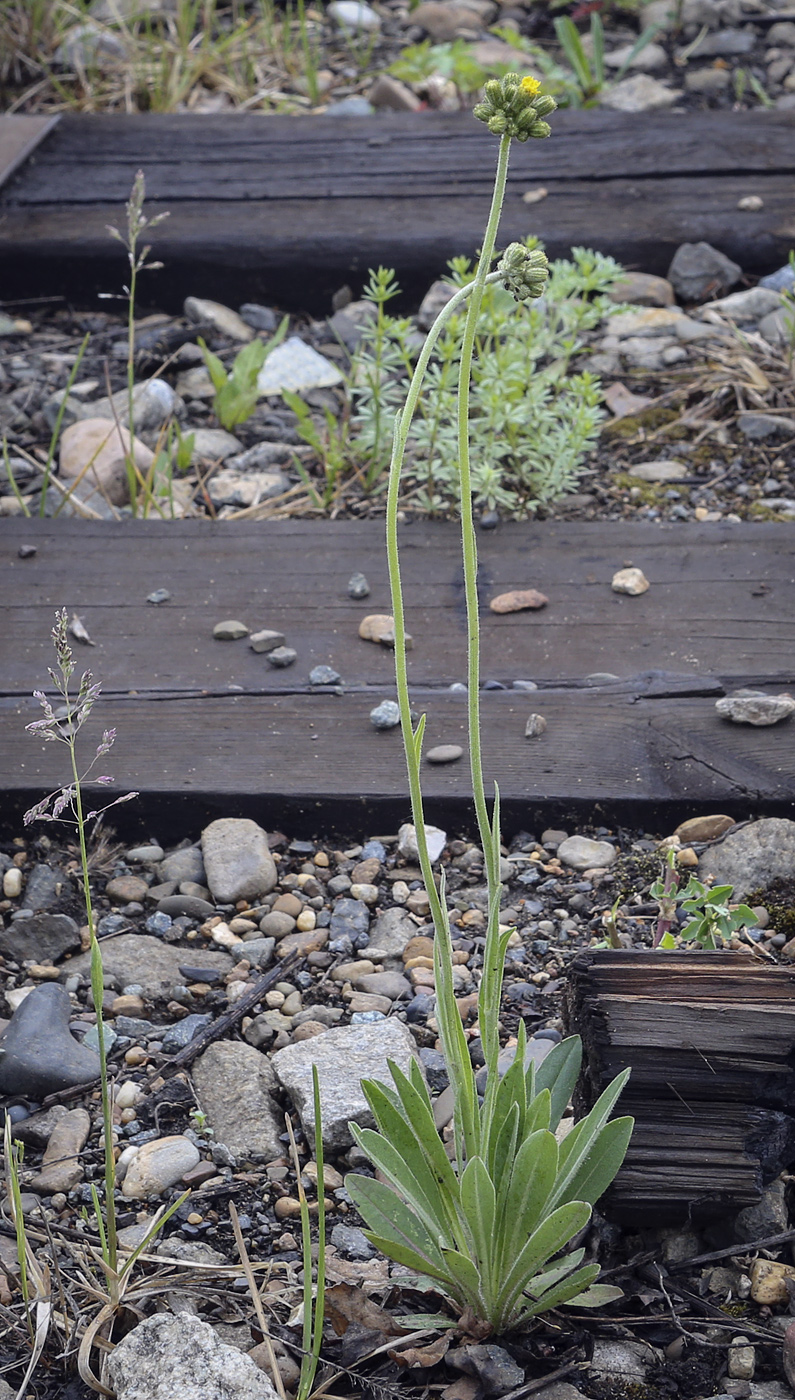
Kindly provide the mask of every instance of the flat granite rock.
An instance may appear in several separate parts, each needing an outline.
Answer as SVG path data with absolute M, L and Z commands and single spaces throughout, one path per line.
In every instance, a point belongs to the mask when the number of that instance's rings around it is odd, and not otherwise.
M 104 972 L 118 979 L 120 987 L 133 984 L 140 985 L 143 996 L 155 999 L 171 997 L 172 987 L 185 983 L 185 977 L 180 971 L 180 965 L 198 964 L 202 967 L 224 973 L 232 970 L 233 962 L 227 953 L 203 948 L 194 950 L 163 943 L 157 938 L 143 934 L 131 933 L 101 941 Z M 64 975 L 81 974 L 90 977 L 90 952 L 71 958 L 63 967 Z
M 253 1155 L 261 1155 L 268 1159 L 279 1157 L 284 1149 L 279 1136 L 284 1130 L 284 1114 L 274 1097 L 275 1076 L 269 1059 L 253 1046 L 236 1041 L 220 1041 L 208 1047 L 193 1065 L 192 1076 L 200 1104 L 214 1133 L 215 1141 L 224 1144 L 238 1158 L 249 1158 Z
M 392 1059 L 404 1073 L 408 1073 L 411 1061 L 419 1062 L 414 1038 L 406 1025 L 394 1018 L 376 1022 L 335 1028 L 309 1040 L 288 1046 L 273 1054 L 271 1062 L 277 1076 L 299 1113 L 303 1129 L 311 1146 L 315 1139 L 312 1065 L 317 1065 L 321 1102 L 323 1144 L 329 1150 L 343 1150 L 353 1142 L 348 1123 L 353 1120 L 362 1127 L 375 1125 L 361 1086 L 361 1078 L 377 1079 L 388 1085 L 392 1083 L 387 1060 Z

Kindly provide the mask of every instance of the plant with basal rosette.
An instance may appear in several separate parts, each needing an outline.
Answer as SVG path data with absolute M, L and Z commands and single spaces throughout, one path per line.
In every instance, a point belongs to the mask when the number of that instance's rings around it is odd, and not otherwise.
M 477 549 L 473 518 L 470 458 L 470 383 L 478 318 L 485 288 L 499 281 L 519 302 L 542 295 L 548 271 L 544 254 L 520 244 L 509 245 L 494 273 L 490 271 L 506 184 L 510 141 L 546 136 L 554 99 L 541 95 L 537 81 L 511 74 L 488 85 L 475 113 L 501 139 L 494 194 L 476 277 L 458 290 L 437 317 L 419 357 L 403 410 L 396 415 L 387 507 L 387 548 L 394 623 L 396 681 L 412 811 L 421 868 L 433 919 L 436 1016 L 454 1098 L 451 1159 L 435 1125 L 430 1095 L 416 1062 L 407 1076 L 391 1063 L 392 1087 L 368 1079 L 362 1085 L 377 1128 L 350 1126 L 352 1135 L 385 1180 L 349 1174 L 345 1186 L 369 1228 L 368 1239 L 388 1256 L 434 1284 L 453 1306 L 463 1327 L 480 1335 L 516 1328 L 538 1314 L 565 1303 L 594 1307 L 622 1295 L 619 1289 L 597 1283 L 599 1264 L 585 1263 L 583 1247 L 568 1248 L 590 1219 L 591 1209 L 621 1167 L 633 1127 L 632 1118 L 609 1119 L 630 1072 L 625 1070 L 607 1087 L 589 1113 L 558 1141 L 558 1131 L 581 1067 L 582 1047 L 576 1036 L 556 1045 L 539 1066 L 527 1062 L 525 1025 L 520 1020 L 514 1061 L 500 1078 L 499 1013 L 505 957 L 513 929 L 501 927 L 499 792 L 496 786 L 491 813 L 485 794 L 481 754 Z M 457 445 L 468 647 L 468 735 L 475 806 L 488 883 L 488 918 L 477 1015 L 488 1077 L 481 1102 L 455 993 L 452 949 L 443 873 L 437 889 L 428 850 L 420 774 L 425 715 L 413 726 L 407 671 L 406 638 L 398 542 L 399 479 L 411 425 L 433 348 L 451 314 L 468 302 L 459 359 Z

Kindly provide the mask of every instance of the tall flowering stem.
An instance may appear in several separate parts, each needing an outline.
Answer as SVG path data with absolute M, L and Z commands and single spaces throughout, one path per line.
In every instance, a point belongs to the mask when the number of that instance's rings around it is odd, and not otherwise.
M 70 822 L 76 829 L 80 855 L 84 900 L 90 939 L 92 999 L 96 1016 L 103 1118 L 106 1221 L 104 1226 L 98 1200 L 94 1197 L 97 1220 L 103 1243 L 103 1255 L 110 1268 L 109 1285 L 114 1286 L 118 1257 L 116 1220 L 114 1207 L 115 1167 L 112 1113 L 103 1013 L 104 978 L 100 946 L 97 938 L 89 874 L 87 835 L 88 823 L 113 806 L 138 796 L 134 792 L 117 799 L 98 811 L 85 812 L 82 784 L 88 781 L 104 786 L 112 784 L 114 779 L 107 775 L 91 776 L 94 765 L 111 750 L 115 739 L 115 730 L 105 730 L 89 766 L 81 774 L 77 760 L 77 737 L 101 692 L 90 671 L 83 672 L 76 699 L 70 693 L 70 682 L 75 666 L 68 638 L 69 624 L 67 612 L 61 609 L 51 633 L 59 669 L 49 668 L 49 675 L 63 704 L 57 714 L 44 692 L 34 691 L 45 717 L 26 725 L 28 732 L 45 740 L 64 744 L 68 748 L 71 780 L 66 787 L 51 793 L 23 815 L 25 826 L 37 820 Z M 77 628 L 77 635 L 88 636 L 83 629 Z
M 498 1015 L 508 934 L 499 927 L 500 879 L 499 795 L 495 786 L 493 817 L 489 813 L 483 776 L 479 700 L 479 628 L 477 586 L 477 549 L 473 518 L 469 442 L 470 382 L 477 323 L 486 286 L 499 281 L 519 300 L 541 296 L 548 273 L 544 254 L 515 243 L 507 249 L 496 271 L 491 271 L 507 179 L 511 140 L 548 136 L 550 128 L 542 118 L 554 109 L 554 99 L 540 95 L 538 81 L 513 74 L 488 84 L 474 113 L 500 139 L 493 196 L 475 280 L 457 291 L 434 322 L 418 360 L 403 409 L 395 419 L 386 513 L 386 543 L 394 625 L 396 686 L 418 852 L 435 931 L 434 960 L 439 1031 L 455 1096 L 455 1142 L 459 1169 L 479 1152 L 484 1133 L 488 1131 L 497 1087 Z M 405 619 L 400 568 L 398 534 L 399 483 L 410 428 L 436 341 L 448 318 L 468 302 L 459 372 L 457 425 L 461 497 L 462 552 L 467 618 L 469 749 L 475 809 L 486 866 L 489 895 L 488 928 L 479 1001 L 479 1022 L 489 1076 L 484 1114 L 480 1114 L 468 1048 L 454 994 L 452 951 L 443 875 L 437 890 L 427 845 L 421 779 L 421 762 L 425 715 L 413 727 L 408 680 Z

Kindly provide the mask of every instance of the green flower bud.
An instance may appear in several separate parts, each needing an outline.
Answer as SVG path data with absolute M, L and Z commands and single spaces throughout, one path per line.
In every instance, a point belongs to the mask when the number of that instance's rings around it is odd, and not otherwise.
M 540 81 L 529 76 L 523 78 L 517 73 L 508 73 L 501 80 L 491 79 L 484 85 L 484 100 L 476 105 L 473 110 L 475 117 L 485 123 L 493 134 L 500 136 L 506 134 L 523 142 L 532 137 L 547 137 L 550 133 L 550 128 L 541 118 L 554 110 L 557 104 L 551 96 L 540 94 Z
M 512 243 L 506 249 L 496 269 L 501 276 L 503 286 L 519 301 L 538 298 L 543 294 L 549 274 L 548 262 L 545 253 L 540 249 L 529 250 L 523 243 Z

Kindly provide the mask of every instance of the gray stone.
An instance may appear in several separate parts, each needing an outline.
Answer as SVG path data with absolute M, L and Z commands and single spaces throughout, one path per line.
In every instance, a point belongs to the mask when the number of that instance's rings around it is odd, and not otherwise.
M 127 1168 L 122 1185 L 122 1194 L 129 1199 L 144 1199 L 160 1195 L 178 1182 L 184 1174 L 198 1164 L 201 1155 L 195 1144 L 185 1136 L 177 1134 L 144 1142 Z
M 239 315 L 230 308 L 214 301 L 189 296 L 184 303 L 184 312 L 187 319 L 197 324 L 208 322 L 223 334 L 238 342 L 247 342 L 253 339 L 254 333 L 250 326 L 245 323 Z
M 203 428 L 192 428 L 191 433 L 194 439 L 192 462 L 225 460 L 234 454 L 242 452 L 243 444 L 232 434 L 223 429 Z
M 368 1260 L 374 1257 L 377 1252 L 367 1239 L 363 1231 L 359 1227 L 338 1224 L 333 1227 L 331 1234 L 331 1242 L 343 1257 L 355 1260 Z
M 400 723 L 400 711 L 397 702 L 390 700 L 384 700 L 370 711 L 370 721 L 376 729 L 385 730 L 397 727 Z
M 34 866 L 27 878 L 25 892 L 20 903 L 20 908 L 29 909 L 35 912 L 49 912 L 60 900 L 69 898 L 73 892 L 72 882 L 59 871 L 46 864 L 41 863 Z
M 409 940 L 417 934 L 417 927 L 410 915 L 401 906 L 394 906 L 377 915 L 369 930 L 369 942 L 375 948 L 382 951 L 386 959 L 400 960 L 404 949 Z
M 272 308 L 255 303 L 245 303 L 239 309 L 239 313 L 243 320 L 255 330 L 271 334 L 278 330 L 279 318 Z
M 209 918 L 215 911 L 215 906 L 206 900 L 190 894 L 169 894 L 158 900 L 157 911 L 173 917 L 186 916 L 196 920 Z
M 319 665 L 312 668 L 309 674 L 309 684 L 315 686 L 329 686 L 338 684 L 342 679 L 340 675 L 333 667 L 326 665 Z
M 214 639 L 224 641 L 235 641 L 241 639 L 249 634 L 249 630 L 244 622 L 234 619 L 220 621 L 214 625 L 212 634 Z
M 573 1385 L 565 1381 L 558 1381 L 536 1393 L 535 1400 L 587 1400 L 583 1393 Z
M 405 860 L 415 861 L 419 859 L 416 830 L 413 824 L 405 823 L 399 828 L 398 837 L 398 854 Z M 447 840 L 446 832 L 432 825 L 426 823 L 424 829 L 429 858 L 433 864 L 440 858 Z
M 268 1378 L 251 1357 L 220 1340 L 211 1326 L 187 1312 L 177 1314 L 159 1313 L 138 1324 L 122 1338 L 108 1358 L 108 1377 L 118 1400 L 278 1400 L 277 1393 Z
M 159 873 L 164 881 L 174 881 L 178 884 L 187 881 L 194 881 L 200 883 L 205 883 L 206 879 L 201 849 L 199 845 L 194 845 L 171 852 L 160 862 Z
M 298 336 L 292 336 L 271 352 L 258 376 L 258 391 L 263 396 L 278 395 L 285 389 L 298 393 L 314 388 L 330 387 L 341 382 L 343 377 L 341 371 L 329 360 L 320 354 Z
M 793 320 L 795 316 L 795 312 L 781 308 L 763 317 L 758 324 L 758 331 L 768 343 L 774 345 L 787 345 L 793 338 Z
M 222 903 L 233 903 L 240 899 L 255 900 L 272 890 L 277 880 L 276 867 L 269 849 L 265 831 L 249 818 L 221 818 L 209 824 L 202 833 L 202 847 L 207 883 L 215 899 Z
M 419 328 L 426 331 L 430 329 L 439 314 L 455 294 L 456 288 L 446 281 L 438 280 L 433 283 L 423 299 L 417 314 L 417 323 Z
M 523 1385 L 525 1378 L 524 1370 L 505 1349 L 492 1343 L 466 1345 L 449 1351 L 445 1359 L 447 1366 L 477 1378 L 485 1396 L 500 1396 Z
M 403 1000 L 411 995 L 411 985 L 406 977 L 396 971 L 384 971 L 366 973 L 353 978 L 353 984 L 358 990 L 374 995 L 387 997 L 391 1001 Z
M 629 474 L 639 479 L 651 482 L 668 482 L 681 481 L 689 475 L 689 469 L 685 463 L 671 459 L 658 459 L 652 461 L 636 464 L 629 468 Z
M 80 947 L 80 931 L 76 922 L 68 916 L 60 914 L 34 914 L 30 918 L 14 920 L 8 929 L 0 933 L 0 954 L 16 961 L 30 960 L 39 963 L 57 962 L 65 953 Z
M 709 67 L 691 71 L 686 74 L 684 80 L 684 87 L 687 92 L 710 94 L 723 92 L 731 85 L 731 72 L 727 69 L 718 69 Z
M 67 1192 L 75 1187 L 83 1178 L 83 1169 L 79 1160 L 79 1155 L 87 1140 L 91 1125 L 90 1114 L 84 1108 L 76 1108 L 67 1112 L 56 1125 L 48 1142 L 39 1172 L 29 1183 L 30 1189 L 41 1194 L 53 1194 L 57 1192 Z
M 261 920 L 259 926 L 261 933 L 278 941 L 295 930 L 296 922 L 295 918 L 285 912 L 276 910 L 265 915 Z
M 249 1158 L 255 1153 L 270 1158 L 279 1156 L 284 1148 L 279 1139 L 284 1129 L 284 1116 L 273 1096 L 275 1082 L 271 1062 L 254 1046 L 234 1041 L 219 1041 L 209 1047 L 194 1065 L 192 1075 L 197 1094 L 218 1142 L 223 1142 L 236 1157 Z
M 277 466 L 283 466 L 293 462 L 294 448 L 289 444 L 264 441 L 256 444 L 251 448 L 228 460 L 227 467 L 234 472 L 246 473 L 271 470 Z
M 329 929 L 329 937 L 333 940 L 344 936 L 349 938 L 353 947 L 358 948 L 365 946 L 369 939 L 370 914 L 366 904 L 362 901 L 343 897 L 333 907 Z
M 650 1367 L 658 1361 L 660 1354 L 650 1346 L 641 1341 L 609 1340 L 596 1339 L 591 1360 L 590 1373 L 594 1380 L 615 1382 L 619 1381 L 626 1385 L 642 1383 Z
M 759 287 L 774 290 L 778 292 L 795 289 L 795 269 L 788 263 L 783 267 L 759 280 Z M 791 24 L 793 35 L 792 43 L 795 43 L 795 24 Z
M 442 744 L 434 747 L 429 750 L 426 755 L 426 761 L 429 763 L 442 765 L 454 762 L 461 758 L 464 752 L 462 746 L 455 744 Z
M 729 57 L 749 54 L 753 49 L 756 42 L 756 36 L 752 29 L 750 27 L 725 29 L 706 35 L 691 52 L 693 57 L 699 58 L 708 57 Z
M 795 433 L 795 419 L 782 415 L 777 415 L 750 411 L 739 413 L 738 418 L 738 425 L 743 435 L 751 441 L 759 441 L 778 436 L 784 436 L 788 437 Z
M 284 634 L 278 631 L 270 629 L 263 629 L 249 636 L 249 647 L 258 654 L 267 653 L 284 646 L 286 640 Z
M 605 67 L 612 69 L 618 69 L 624 66 L 629 70 L 652 73 L 665 70 L 668 66 L 668 57 L 664 48 L 658 44 L 650 41 L 642 50 L 631 57 L 634 45 L 630 44 L 623 45 L 605 55 Z
M 667 275 L 677 294 L 683 301 L 698 302 L 727 292 L 742 277 L 742 269 L 724 254 L 707 243 L 702 241 L 695 243 L 683 243 L 676 251 Z
M 254 967 L 261 969 L 267 968 L 273 960 L 275 941 L 273 937 L 263 937 L 247 939 L 243 942 L 234 946 L 231 951 L 234 962 L 238 962 L 245 959 Z
M 605 868 L 612 864 L 617 855 L 616 848 L 610 843 L 579 836 L 572 836 L 561 842 L 557 850 L 557 855 L 560 860 L 575 869 L 582 870 L 589 868 Z
M 737 1214 L 734 1223 L 734 1235 L 737 1240 L 744 1243 L 749 1243 L 785 1232 L 789 1227 L 785 1181 L 779 1177 L 764 1190 L 760 1199 L 756 1204 L 746 1207 Z
M 777 879 L 793 879 L 795 875 L 795 822 L 784 818 L 766 818 L 732 829 L 723 840 L 707 849 L 699 859 L 698 873 L 701 880 L 711 879 L 714 884 L 732 884 L 735 899 L 741 901 L 758 888 L 763 890 Z
M 290 484 L 280 471 L 259 471 L 241 472 L 231 469 L 228 462 L 224 469 L 211 476 L 208 483 L 208 490 L 214 505 L 221 506 L 249 507 L 282 494 Z
M 316 1037 L 284 1048 L 273 1056 L 272 1063 L 279 1080 L 299 1113 L 305 1134 L 313 1146 L 315 1134 L 312 1077 L 312 1064 L 317 1066 L 321 1103 L 321 1121 L 324 1146 L 329 1150 L 343 1150 L 351 1145 L 352 1139 L 348 1125 L 351 1120 L 362 1126 L 375 1126 L 361 1087 L 361 1079 L 365 1077 L 391 1083 L 387 1060 L 391 1059 L 407 1074 L 412 1061 L 419 1063 L 414 1038 L 406 1025 L 393 1018 L 371 1024 L 333 1028 Z
M 196 960 L 204 967 L 222 973 L 230 971 L 233 965 L 228 953 L 214 950 L 197 949 L 195 954 L 177 946 L 164 943 L 157 938 L 143 934 L 129 933 L 109 940 L 102 945 L 103 963 L 106 975 L 117 978 L 122 987 L 135 983 L 141 986 L 143 997 L 154 999 L 170 999 L 174 986 L 184 984 L 184 977 L 180 971 L 180 964 Z M 76 955 L 68 964 L 68 973 L 90 976 L 90 952 Z
M 135 863 L 158 863 L 164 859 L 164 851 L 159 845 L 153 844 L 146 844 L 131 848 L 126 851 L 126 860 Z
M 369 596 L 370 592 L 370 586 L 365 576 L 362 573 L 358 572 L 352 575 L 348 584 L 348 592 L 349 596 L 355 599 L 363 599 Z
M 213 1018 L 210 1013 L 192 1013 L 178 1021 L 167 1029 L 162 1039 L 162 1050 L 164 1054 L 170 1055 L 176 1054 L 191 1042 L 205 1027 L 211 1023 Z
M 758 727 L 774 725 L 789 718 L 795 711 L 795 700 L 790 695 L 783 693 L 774 696 L 761 691 L 739 690 L 719 699 L 715 707 L 720 716 L 739 724 L 746 724 Z
M 755 321 L 780 308 L 782 299 L 778 293 L 760 286 L 740 291 L 706 304 L 702 309 L 702 314 L 707 311 L 717 311 L 733 320 L 744 321 Z
M 0 1094 L 19 1095 L 39 1100 L 52 1093 L 93 1081 L 99 1076 L 99 1058 L 94 1052 L 80 1044 L 70 1035 L 68 1027 L 71 1016 L 71 1004 L 67 992 L 57 983 L 43 983 L 28 994 L 15 1011 L 0 1043 Z
M 278 646 L 267 654 L 267 660 L 275 668 L 283 669 L 293 664 L 297 658 L 297 653 L 293 648 L 286 646 Z
M 328 13 L 341 29 L 356 33 L 360 31 L 377 33 L 381 27 L 381 17 L 363 0 L 332 0 L 328 7 Z
M 184 402 L 165 380 L 155 378 L 135 385 L 133 389 L 133 424 L 135 432 L 158 429 L 172 417 L 184 415 Z M 123 426 L 129 426 L 129 400 L 128 391 L 125 386 L 110 397 L 105 397 L 90 404 L 92 416 L 120 422 Z
M 620 81 L 603 89 L 599 99 L 601 105 L 614 110 L 633 113 L 670 107 L 680 98 L 680 93 L 647 74 L 640 73 Z

